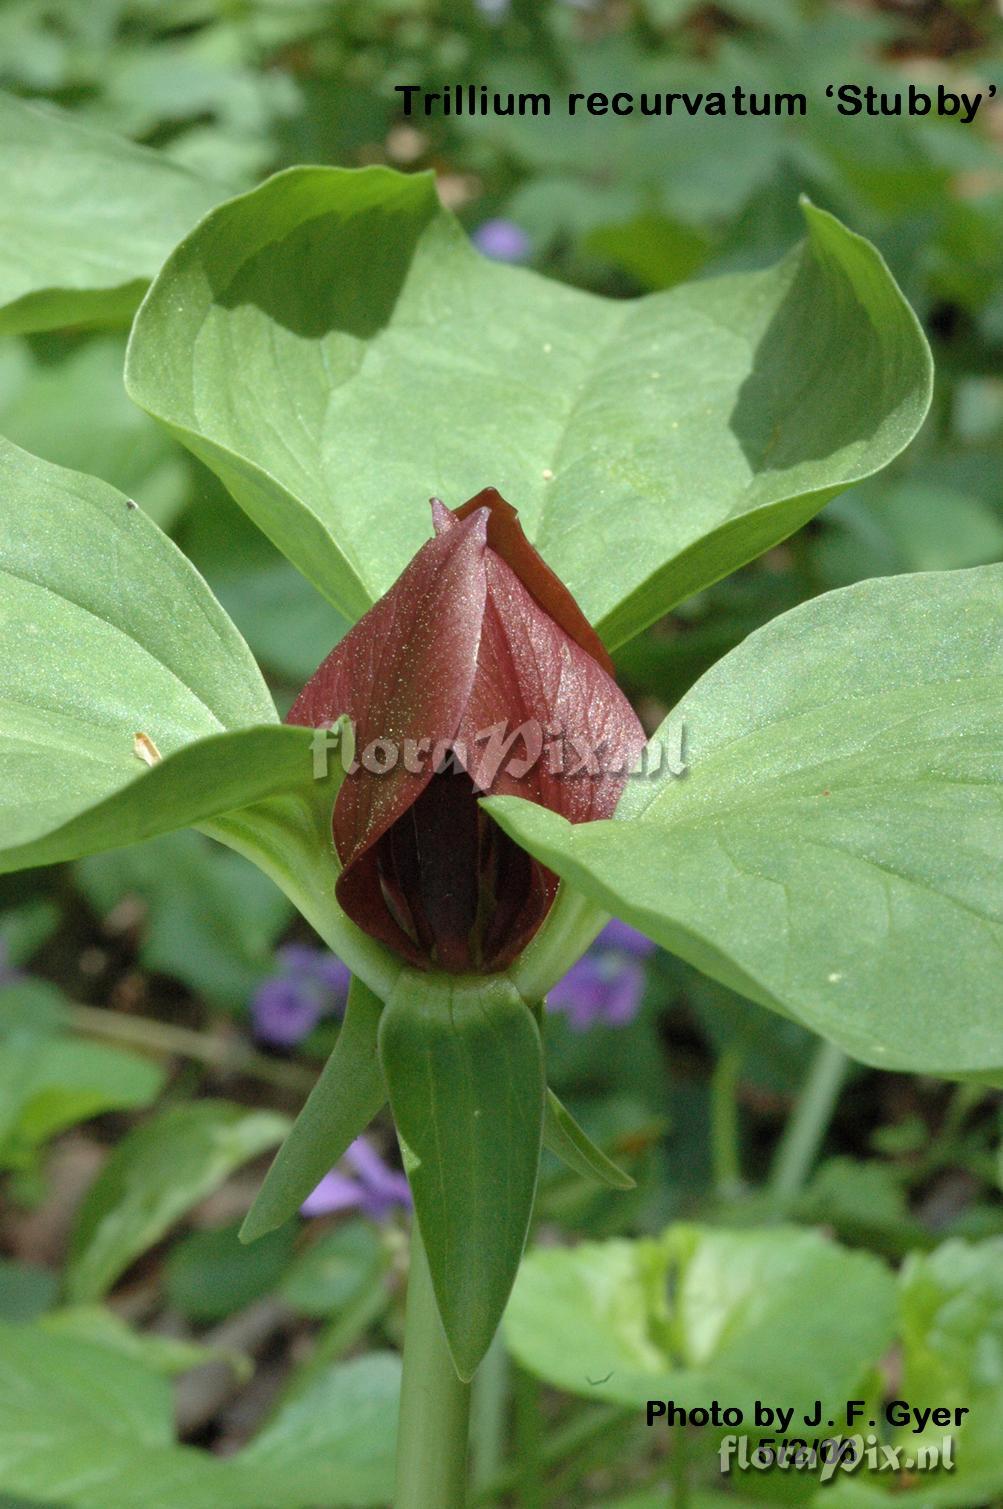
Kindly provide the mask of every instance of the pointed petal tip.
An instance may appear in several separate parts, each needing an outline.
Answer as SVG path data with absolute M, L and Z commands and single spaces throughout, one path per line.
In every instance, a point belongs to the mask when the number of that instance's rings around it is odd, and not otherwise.
M 435 534 L 439 535 L 455 525 L 456 521 L 452 513 L 446 506 L 442 499 L 433 495 L 429 499 Z
M 490 526 L 490 507 L 486 504 L 475 509 L 450 510 L 438 496 L 432 496 L 429 500 L 432 513 L 434 531 L 436 537 L 455 529 L 463 522 L 469 522 L 469 533 L 487 543 Z

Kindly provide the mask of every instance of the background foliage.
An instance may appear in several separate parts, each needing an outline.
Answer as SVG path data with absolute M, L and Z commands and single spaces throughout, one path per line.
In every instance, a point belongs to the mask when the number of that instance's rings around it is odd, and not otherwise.
M 11 105 L 0 106 L 5 222 L 33 235 L 32 280 L 0 249 L 0 433 L 39 456 L 93 474 L 138 500 L 195 563 L 262 663 L 281 711 L 346 626 L 336 606 L 305 582 L 227 496 L 214 475 L 126 398 L 121 381 L 127 325 L 149 278 L 180 236 L 213 204 L 294 163 L 434 169 L 439 195 L 487 252 L 539 268 L 573 289 L 624 296 L 773 265 L 803 233 L 800 192 L 875 242 L 922 320 L 938 364 L 934 406 L 918 441 L 883 474 L 832 500 L 813 522 L 721 584 L 683 600 L 616 653 L 620 677 L 652 729 L 710 664 L 775 615 L 831 588 L 903 572 L 981 566 L 1003 554 L 1003 117 L 988 106 L 971 129 L 936 120 L 765 120 L 401 120 L 395 82 L 478 79 L 493 88 L 804 88 L 816 101 L 829 81 L 1003 83 L 1000 21 L 987 3 L 844 5 L 775 0 L 436 5 L 416 1 L 8 0 L 0 10 L 0 85 L 11 95 L 68 109 L 80 135 L 59 179 L 40 186 Z M 309 932 L 271 883 L 200 835 L 188 833 L 0 881 L 0 1244 L 0 1491 L 12 1501 L 86 1508 L 386 1503 L 391 1473 L 406 1212 L 397 1189 L 360 1153 L 307 1216 L 245 1248 L 235 1238 L 264 1166 L 331 1049 L 343 999 Z M 774 1474 L 721 1484 L 710 1433 L 645 1432 L 639 1407 L 645 1398 L 870 1397 L 970 1405 L 954 1475 L 846 1481 L 827 1493 L 834 1506 L 899 1500 L 971 1507 L 1003 1498 L 1003 1287 L 997 1091 L 866 1068 L 660 951 L 633 953 L 620 937 L 598 948 L 552 1001 L 547 1026 L 550 1081 L 589 1131 L 637 1180 L 628 1194 L 587 1183 L 547 1161 L 531 1255 L 477 1392 L 473 1458 L 481 1503 L 644 1509 L 691 1490 L 693 1503 L 809 1502 L 815 1487 Z M 135 646 L 147 602 L 139 587 L 119 676 L 145 675 L 150 703 L 169 695 L 179 731 L 228 729 L 267 713 L 267 692 L 235 647 L 215 685 L 212 646 L 194 657 L 195 689 L 173 681 L 169 643 L 152 671 Z M 95 271 L 82 216 L 88 162 L 105 129 L 132 143 L 114 148 L 121 199 L 103 203 L 130 254 Z M 414 544 L 383 537 L 372 544 L 372 591 Z M 83 269 L 92 288 L 87 327 L 66 328 L 66 297 Z M 198 589 L 173 557 L 168 593 L 199 623 Z M 135 213 L 152 152 L 165 185 L 155 216 Z M 946 1069 L 984 1070 L 975 1041 Z M 87 545 L 84 522 L 61 546 L 68 561 Z M 370 1144 L 396 1164 L 384 1120 Z M 234 760 L 264 763 L 236 734 Z M 124 837 L 152 815 L 123 813 Z M 937 1033 L 935 993 L 923 1032 Z

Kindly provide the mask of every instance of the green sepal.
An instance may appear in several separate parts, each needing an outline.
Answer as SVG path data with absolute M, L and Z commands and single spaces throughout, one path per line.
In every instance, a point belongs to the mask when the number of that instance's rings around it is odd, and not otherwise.
M 447 1342 L 459 1377 L 469 1380 L 488 1348 L 508 1300 L 525 1245 L 538 1178 L 544 1114 L 545 1083 L 542 1042 L 532 1011 L 504 977 L 453 977 L 405 973 L 387 1003 L 379 1025 L 379 1054 Z
M 612 1188 L 624 1191 L 635 1187 L 635 1180 L 621 1169 L 596 1146 L 552 1090 L 547 1089 L 546 1108 L 543 1139 L 545 1146 L 569 1168 L 582 1176 Z
M 277 1154 L 254 1203 L 241 1228 L 240 1240 L 250 1242 L 279 1226 L 297 1212 L 302 1203 L 384 1105 L 386 1093 L 377 1058 L 377 1033 L 381 1010 L 380 1000 L 357 978 L 352 978 L 345 1017 L 335 1048 L 294 1125 Z

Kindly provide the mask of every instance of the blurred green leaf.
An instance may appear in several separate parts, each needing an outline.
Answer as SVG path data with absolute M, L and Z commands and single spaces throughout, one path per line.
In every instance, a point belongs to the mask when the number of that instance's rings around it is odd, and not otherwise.
M 360 1219 L 343 1223 L 324 1233 L 299 1255 L 283 1276 L 280 1287 L 281 1296 L 300 1313 L 323 1319 L 335 1318 L 367 1290 L 379 1282 L 389 1263 L 389 1254 L 374 1223 Z
M 560 816 L 515 798 L 489 798 L 486 805 L 508 833 L 589 897 L 738 993 L 792 1016 L 865 1062 L 944 1075 L 990 1074 L 1003 1068 L 1003 1026 L 999 1011 L 999 957 L 1003 933 L 1003 566 L 962 572 L 886 578 L 817 598 L 756 632 L 700 680 L 662 727 L 685 730 L 686 773 L 630 780 L 615 821 L 570 827 Z
M 166 1378 L 112 1347 L 26 1325 L 0 1328 L 0 1490 L 72 1509 L 227 1509 L 308 1509 L 320 1502 L 335 1508 L 386 1505 L 391 1492 L 395 1413 L 400 1364 L 395 1356 L 379 1353 L 327 1370 L 318 1380 L 304 1407 L 299 1400 L 281 1409 L 260 1437 L 247 1450 L 227 1460 L 172 1442 L 170 1389 Z
M 275 1509 L 304 1504 L 361 1505 L 387 1504 L 393 1491 L 396 1428 L 401 1369 L 398 1354 L 375 1351 L 315 1374 L 306 1388 L 284 1403 L 259 1435 L 237 1458 L 244 1471 L 261 1473 L 282 1487 Z
M 289 1126 L 286 1118 L 270 1111 L 251 1111 L 222 1101 L 201 1101 L 168 1109 L 130 1132 L 119 1144 L 88 1191 L 78 1213 L 72 1233 L 66 1279 L 66 1298 L 80 1304 L 102 1297 L 134 1259 L 157 1242 L 176 1221 L 223 1182 L 238 1167 L 278 1143 Z
M 6 908 L 0 914 L 0 954 L 9 966 L 25 965 L 57 928 L 61 919 L 58 905 L 42 895 L 20 905 Z
M 530 536 L 611 644 L 622 643 L 686 595 L 733 569 L 796 529 L 836 491 L 884 466 L 914 435 L 930 401 L 931 360 L 918 325 L 873 249 L 822 212 L 806 206 L 809 239 L 771 273 L 694 285 L 632 303 L 604 301 L 478 257 L 438 203 L 430 177 L 302 167 L 220 207 L 171 257 L 135 323 L 127 363 L 128 391 L 207 463 L 281 550 L 349 617 L 359 617 L 392 582 L 430 531 L 422 502 L 433 490 L 455 505 L 490 482 L 515 502 Z
M 183 832 L 164 835 L 128 849 L 89 857 L 78 862 L 75 872 L 78 885 L 97 912 L 107 914 L 126 896 L 142 899 L 147 910 L 139 956 L 145 968 L 172 975 L 212 1001 L 234 1009 L 246 1006 L 252 992 L 274 965 L 274 945 L 294 914 L 290 902 L 264 874 L 199 834 Z
M 9 1042 L 0 1044 L 0 1081 L 8 1073 L 13 1078 L 20 1074 L 19 1109 L 0 1150 L 0 1164 L 18 1165 L 28 1152 L 43 1145 L 66 1128 L 113 1110 L 138 1110 L 150 1105 L 159 1095 L 166 1079 L 163 1068 L 149 1059 L 123 1049 L 70 1036 L 49 1037 L 26 1063 L 23 1051 Z
M 0 1258 L 0 1320 L 10 1322 L 32 1321 L 45 1312 L 55 1300 L 58 1289 L 58 1277 L 52 1270 L 38 1265 Z
M 586 239 L 587 249 L 621 267 L 631 275 L 644 290 L 655 290 L 669 288 L 690 278 L 706 259 L 709 248 L 706 238 L 680 222 L 662 216 L 649 214 L 639 216 L 620 224 L 609 224 L 596 228 Z
M 170 1304 L 188 1318 L 198 1321 L 215 1321 L 235 1313 L 276 1288 L 291 1259 L 296 1232 L 292 1226 L 280 1227 L 251 1246 L 240 1243 L 237 1225 L 219 1229 L 193 1232 L 172 1247 L 165 1264 L 165 1289 Z
M 0 163 L 5 188 L 0 215 L 0 334 L 48 329 L 63 325 L 127 323 L 149 281 L 171 248 L 220 198 L 224 191 L 163 158 L 47 107 L 0 95 Z
M 873 1257 L 840 1248 L 814 1232 L 785 1227 L 759 1231 L 733 1231 L 676 1225 L 659 1238 L 582 1244 L 573 1249 L 533 1250 L 524 1261 L 505 1319 L 505 1338 L 520 1364 L 557 1387 L 588 1398 L 612 1400 L 639 1408 L 650 1398 L 671 1399 L 688 1409 L 715 1399 L 744 1410 L 750 1419 L 756 1398 L 795 1407 L 796 1414 L 812 1409 L 816 1398 L 841 1411 L 892 1337 L 895 1295 L 893 1275 Z
M 70 342 L 49 337 L 30 342 L 8 341 L 0 349 L 0 432 L 21 447 L 51 462 L 101 478 L 137 502 L 160 527 L 168 528 L 181 510 L 191 486 L 191 462 L 179 447 L 129 401 L 122 383 L 125 346 L 124 335 L 100 335 L 81 341 Z
M 49 1312 L 39 1320 L 39 1329 L 50 1335 L 72 1338 L 106 1348 L 140 1363 L 153 1372 L 169 1378 L 214 1361 L 223 1361 L 230 1365 L 236 1375 L 246 1382 L 254 1368 L 246 1356 L 164 1334 L 136 1331 L 115 1312 L 103 1306 L 95 1304 L 65 1307 Z
M 909 1249 L 932 1245 L 930 1234 L 910 1215 L 903 1190 L 890 1166 L 873 1160 L 860 1160 L 834 1156 L 820 1166 L 796 1203 L 796 1213 L 799 1219 L 826 1225 L 841 1239 L 856 1244 L 862 1244 L 893 1257 L 902 1257 Z
M 66 1015 L 64 998 L 59 990 L 46 982 L 32 979 L 17 979 L 0 987 L 0 1151 L 8 1143 L 32 1094 L 35 1071 L 43 1065 L 48 1048 L 64 1024 Z
M 891 1443 L 913 1462 L 919 1450 L 942 1449 L 945 1436 L 954 1438 L 953 1467 L 906 1477 L 859 1475 L 851 1478 L 840 1475 L 811 1501 L 821 1509 L 879 1509 L 883 1505 L 915 1505 L 917 1509 L 972 1509 L 973 1505 L 996 1504 L 1003 1490 L 999 1443 L 1003 1429 L 1003 1237 L 981 1242 L 948 1241 L 930 1253 L 911 1255 L 903 1265 L 899 1278 L 901 1374 L 891 1391 L 896 1399 L 923 1409 L 939 1407 L 968 1410 L 957 1427 L 927 1423 L 916 1431 L 914 1419 L 890 1432 Z
M 958 1482 L 952 1499 L 937 1499 L 938 1503 L 968 1504 L 1003 1493 L 1003 1469 L 998 1447 L 1003 1431 L 1003 1237 L 979 1243 L 948 1241 L 929 1254 L 913 1254 L 904 1264 L 899 1281 L 902 1322 L 902 1377 L 900 1398 L 912 1401 L 970 1410 L 957 1433 Z M 910 1449 L 921 1443 L 938 1444 L 948 1430 L 928 1424 L 921 1436 L 901 1429 L 899 1439 L 908 1437 Z
M 1003 554 L 1003 516 L 982 499 L 951 488 L 909 477 L 892 484 L 877 482 L 865 485 L 859 492 L 836 500 L 823 515 L 823 522 L 831 526 L 812 546 L 812 555 L 828 585 L 839 586 L 870 576 L 902 572 L 957 569 L 997 561 Z

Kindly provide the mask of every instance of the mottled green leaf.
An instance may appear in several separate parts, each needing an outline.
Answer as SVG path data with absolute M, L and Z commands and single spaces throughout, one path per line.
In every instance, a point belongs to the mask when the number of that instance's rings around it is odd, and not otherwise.
M 425 499 L 434 492 L 453 505 L 493 483 L 517 506 L 529 535 L 612 645 L 624 641 L 680 599 L 730 571 L 796 529 L 836 491 L 885 465 L 914 435 L 929 402 L 930 360 L 920 329 L 874 249 L 823 212 L 806 206 L 808 240 L 772 271 L 702 282 L 635 301 L 606 300 L 479 257 L 437 200 L 431 178 L 383 170 L 292 169 L 217 209 L 172 255 L 137 316 L 126 366 L 129 391 L 210 466 L 270 538 L 347 616 L 358 617 L 389 586 L 430 531 Z
M 43 864 L 122 844 L 198 821 L 280 791 L 313 787 L 309 731 L 278 727 L 273 702 L 246 646 L 193 568 L 141 510 L 102 482 L 42 462 L 6 442 L 0 442 L 0 482 L 10 517 L 0 547 L 0 818 L 3 836 L 0 870 Z M 136 733 L 144 733 L 164 758 L 150 770 L 135 751 Z
M 952 1075 L 998 1074 L 1003 1067 L 1003 1019 L 999 1010 L 1003 930 L 1003 566 L 875 580 L 815 599 L 757 631 L 702 678 L 671 715 L 662 731 L 684 729 L 685 774 L 631 779 L 614 821 L 572 827 L 556 814 L 514 798 L 489 798 L 490 811 L 508 832 L 575 887 L 738 993 L 787 1013 L 868 1063 Z

